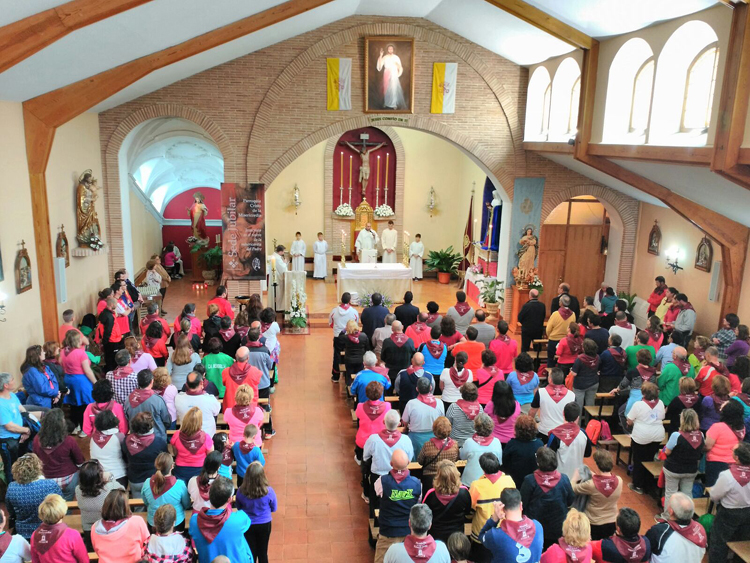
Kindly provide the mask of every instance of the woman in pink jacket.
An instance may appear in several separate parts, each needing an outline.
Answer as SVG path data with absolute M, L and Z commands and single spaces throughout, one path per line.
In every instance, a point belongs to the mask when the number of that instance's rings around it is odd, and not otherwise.
M 244 437 L 244 429 L 248 424 L 252 424 L 259 428 L 263 427 L 264 417 L 264 412 L 254 400 L 254 392 L 251 386 L 244 384 L 238 387 L 235 393 L 235 405 L 224 410 L 224 420 L 229 427 L 229 441 L 234 442 L 241 442 Z M 262 444 L 261 431 L 255 435 L 255 445 L 261 448 Z
M 80 532 L 68 527 L 63 521 L 68 509 L 66 503 L 60 495 L 50 493 L 42 502 L 39 507 L 38 512 L 42 524 L 33 532 L 31 539 L 31 555 L 32 563 L 89 563 L 89 557 Z
M 378 433 L 385 428 L 384 419 L 386 413 L 391 409 L 391 405 L 381 400 L 384 390 L 383 385 L 376 381 L 372 381 L 365 387 L 365 393 L 368 400 L 358 404 L 355 412 L 359 421 L 359 425 L 355 439 L 355 454 L 357 462 L 361 463 L 365 443 L 370 435 Z

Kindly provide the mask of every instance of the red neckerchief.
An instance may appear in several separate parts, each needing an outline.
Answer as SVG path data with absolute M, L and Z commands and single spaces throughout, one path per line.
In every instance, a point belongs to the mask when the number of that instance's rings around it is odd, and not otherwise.
M 486 477 L 493 485 L 505 474 L 501 471 L 496 472 L 498 473 L 490 474 L 485 474 L 484 477 Z
M 142 321 L 141 322 L 141 326 L 147 328 L 151 323 L 156 321 L 161 323 L 161 318 L 159 313 L 156 313 L 152 315 L 146 315 Z
M 659 330 L 652 331 L 651 329 L 646 329 L 646 331 L 649 335 L 650 339 L 657 342 L 661 339 L 663 333 Z
M 381 375 L 385 377 L 389 377 L 388 370 L 385 366 L 373 366 L 370 370 Z
M 615 320 L 614 324 L 619 327 L 621 327 L 630 330 L 632 327 L 631 323 L 629 323 L 626 318 L 626 320 L 622 321 Z
M 557 311 L 563 320 L 567 320 L 574 313 L 569 308 L 560 306 Z
M 559 483 L 561 479 L 561 475 L 558 471 L 546 472 L 536 469 L 533 473 L 537 485 L 542 489 L 543 493 L 547 493 Z
M 227 342 L 232 339 L 236 332 L 235 329 L 230 327 L 231 328 L 225 329 L 220 329 L 219 332 L 222 338 L 225 342 Z
M 551 433 L 567 446 L 569 446 L 576 438 L 580 432 L 580 427 L 574 422 L 567 422 L 552 430 Z
M 516 371 L 517 379 L 521 385 L 525 385 L 533 380 L 535 373 L 534 371 L 526 372 L 522 372 Z
M 254 442 L 248 443 L 244 442 L 244 440 L 240 442 L 239 441 L 239 446 L 240 452 L 244 455 L 246 455 L 250 453 L 256 446 Z
M 705 350 L 696 345 L 694 345 L 693 355 L 694 355 L 699 362 L 703 362 L 705 359 Z
M 472 440 L 480 446 L 486 447 L 490 445 L 494 439 L 492 435 L 484 437 L 479 435 L 475 433 L 472 437 Z
M 426 346 L 429 352 L 434 359 L 439 359 L 443 353 L 444 345 L 441 341 L 431 341 L 426 342 Z
M 616 347 L 611 347 L 607 349 L 609 349 L 610 353 L 613 358 L 620 366 L 624 366 L 626 360 L 626 356 L 623 350 Z
M 583 340 L 580 336 L 576 336 L 566 335 L 566 342 L 568 346 L 571 355 L 576 355 L 582 354 L 583 350 Z
M 672 363 L 678 368 L 680 372 L 683 376 L 687 375 L 687 374 L 690 369 L 691 365 L 688 361 L 676 359 L 673 359 Z
M 273 322 L 269 323 L 267 323 L 261 322 L 261 333 L 264 333 L 272 326 Z
M 151 389 L 135 389 L 130 395 L 128 399 L 130 404 L 131 408 L 135 408 L 150 398 L 155 392 Z
M 436 437 L 434 437 L 429 440 L 438 450 L 446 450 L 450 449 L 453 445 L 455 443 L 453 439 L 449 437 L 445 439 L 441 439 Z
M 144 343 L 146 349 L 148 350 L 152 350 L 157 343 L 161 341 L 161 338 L 158 338 L 146 336 L 143 339 L 143 345 Z
M 434 488 L 429 490 L 427 494 L 431 491 L 434 491 L 436 497 L 441 504 L 445 506 L 452 501 L 458 496 L 458 493 L 445 495 L 437 492 Z
M 427 324 L 432 324 L 438 318 L 439 314 L 440 313 L 436 313 L 434 314 L 428 314 L 428 317 L 426 321 Z
M 729 400 L 729 396 L 724 397 L 720 397 L 714 394 L 709 395 L 712 399 L 714 408 L 717 413 L 720 413 L 721 409 L 725 403 Z
M 367 400 L 363 405 L 363 410 L 366 416 L 372 421 L 376 420 L 380 416 L 384 413 L 385 409 L 385 403 L 379 400 L 375 401 Z
M 505 344 L 508 344 L 511 340 L 511 338 L 506 334 L 499 334 L 497 338 L 496 339 Z
M 594 474 L 592 477 L 593 484 L 598 491 L 607 498 L 613 494 L 619 486 L 619 482 L 617 477 L 613 475 L 606 476 Z
M 54 545 L 68 528 L 69 527 L 65 524 L 61 522 L 53 525 L 50 525 L 43 523 L 33 532 L 31 544 L 36 551 L 43 555 L 54 546 Z M 7 531 L 6 534 L 10 535 Z
M 576 547 L 568 545 L 562 537 L 558 541 L 558 546 L 564 551 L 566 558 L 566 563 L 586 563 L 592 560 L 593 551 L 590 542 L 583 547 Z
M 409 339 L 410 338 L 403 333 L 393 333 L 390 338 L 396 345 L 398 348 L 402 347 Z
M 125 522 L 126 519 L 116 520 L 118 521 L 107 520 L 101 519 L 100 521 L 102 525 L 106 531 L 109 531 L 114 528 Z
M 743 442 L 745 437 L 746 431 L 744 427 L 739 430 L 736 430 L 732 429 L 732 430 L 737 437 L 739 441 L 739 442 Z
M 464 302 L 457 302 L 454 306 L 454 308 L 460 316 L 462 316 L 466 314 L 471 308 L 471 307 L 468 303 Z
M 377 435 L 382 439 L 386 446 L 390 448 L 396 445 L 400 439 L 402 434 L 399 430 L 390 431 L 386 429 L 382 429 Z
M 222 465 L 227 466 L 231 466 L 234 461 L 234 455 L 231 447 L 227 446 L 226 445 L 222 451 Z
M 422 366 L 417 366 L 411 365 L 405 369 L 409 375 L 412 375 L 420 371 L 424 371 Z
M 92 440 L 96 443 L 99 448 L 104 448 L 112 437 L 115 435 L 111 434 L 104 434 L 95 429 L 92 435 Z
M 12 540 L 12 535 L 7 532 L 2 532 L 0 535 L 0 559 L 4 555 L 8 548 Z
M 424 323 L 420 322 L 417 322 L 411 325 L 410 324 L 410 328 L 418 335 L 425 331 L 429 329 L 429 327 Z
M 154 442 L 155 438 L 155 434 L 154 433 L 146 435 L 129 434 L 125 440 L 126 447 L 130 455 L 134 455 L 140 453 Z
M 210 487 L 214 479 L 208 479 L 206 483 L 202 485 L 200 475 L 197 480 L 198 490 L 200 497 L 205 501 L 209 501 L 209 493 Z
M 190 454 L 194 455 L 204 446 L 206 439 L 206 435 L 201 429 L 198 432 L 190 436 L 186 436 L 181 432 L 178 431 L 179 435 L 179 440 L 183 447 L 190 452 Z
M 678 533 L 684 538 L 693 543 L 700 548 L 705 548 L 707 545 L 707 536 L 703 527 L 699 522 L 691 520 L 691 521 L 688 525 L 683 527 L 675 521 L 671 520 L 667 522 L 671 529 Z
M 638 535 L 636 541 L 629 541 L 618 535 L 613 535 L 611 539 L 619 554 L 628 562 L 640 562 L 646 554 L 646 546 L 644 538 Z
M 654 400 L 647 400 L 644 398 L 641 400 L 648 405 L 650 409 L 654 409 L 657 405 L 659 401 L 659 399 L 658 398 Z
M 166 392 L 166 388 L 164 389 L 158 389 L 154 388 L 151 390 L 153 390 L 155 394 L 161 397 L 163 397 L 165 390 Z
M 247 425 L 251 419 L 254 413 L 255 409 L 255 405 L 240 406 L 235 404 L 231 409 L 231 411 L 234 417 L 240 420 L 243 424 Z
M 404 546 L 407 554 L 414 563 L 421 563 L 429 561 L 436 551 L 436 543 L 432 536 L 428 535 L 424 538 L 417 538 L 410 534 L 404 540 Z
M 241 340 L 245 339 L 249 330 L 249 327 L 245 326 L 241 326 L 239 327 L 235 325 L 235 329 L 236 331 L 240 336 Z
M 750 396 L 744 393 L 740 393 L 735 396 L 743 403 L 747 406 L 750 407 Z
M 209 544 L 213 542 L 220 532 L 223 526 L 230 516 L 231 510 L 229 507 L 224 507 L 223 511 L 218 514 L 209 515 L 208 513 L 209 507 L 203 507 L 197 515 L 197 523 L 199 530 Z
M 408 469 L 401 470 L 391 469 L 390 474 L 394 479 L 399 484 L 405 480 L 405 479 L 411 475 Z
M 567 394 L 568 390 L 564 385 L 560 385 L 550 384 L 545 387 L 549 396 L 555 403 L 559 403 Z
M 111 400 L 107 403 L 92 403 L 91 414 L 89 415 L 94 417 L 100 413 L 107 410 L 111 410 L 115 400 Z
M 724 364 L 711 362 L 707 364 L 712 367 L 718 372 L 726 377 L 728 376 L 728 369 L 723 365 Z
M 737 464 L 730 464 L 729 467 L 731 474 L 741 487 L 743 487 L 750 483 L 750 466 L 745 466 Z
M 682 403 L 685 408 L 691 408 L 698 402 L 699 396 L 696 392 L 693 394 L 682 394 L 678 395 L 678 397 Z
M 349 334 L 347 334 L 347 339 L 348 337 L 349 341 L 355 344 L 359 344 L 360 343 L 359 339 L 360 335 L 360 331 L 356 331 L 356 332 Z
M 652 378 L 655 376 L 656 371 L 655 367 L 647 366 L 641 364 L 637 364 L 636 368 L 641 378 L 644 382 L 648 382 Z
M 500 369 L 494 365 L 492 366 L 483 366 L 481 369 L 477 370 L 477 383 L 480 383 L 480 374 L 486 374 L 487 377 L 482 381 L 481 380 L 481 385 L 485 384 L 489 381 L 498 376 L 498 373 L 501 377 L 503 375 Z
M 347 311 L 350 307 L 351 305 L 347 303 L 348 304 L 340 304 L 339 307 L 345 311 Z
M 598 368 L 600 361 L 599 355 L 590 356 L 586 354 L 580 354 L 577 358 L 583 364 L 594 371 Z
M 240 386 L 244 382 L 250 371 L 251 367 L 248 363 L 236 362 L 229 367 L 228 374 L 233 381 Z M 250 345 L 254 343 L 248 343 Z
M 703 445 L 703 436 L 700 430 L 697 430 L 689 432 L 679 431 L 680 435 L 684 438 L 693 449 L 697 449 Z
M 461 374 L 459 375 L 455 365 L 449 369 L 449 375 L 452 382 L 457 389 L 460 389 L 461 386 L 468 381 L 469 373 L 467 369 L 463 369 Z
M 527 548 L 529 548 L 535 537 L 536 529 L 532 520 L 525 516 L 523 516 L 521 521 L 516 522 L 505 519 L 501 522 L 500 527 L 511 539 Z
M 680 305 L 680 307 L 681 311 L 690 310 L 695 310 L 691 303 L 690 302 L 686 302 L 684 305 Z
M 417 397 L 418 401 L 430 407 L 435 408 L 437 404 L 437 400 L 431 392 L 427 394 L 419 394 Z
M 191 396 L 198 396 L 206 394 L 204 385 L 202 383 L 201 387 L 200 387 L 196 389 L 192 389 L 188 386 L 187 386 L 185 391 L 186 395 Z
M 116 367 L 111 373 L 114 379 L 118 380 L 124 378 L 133 373 L 132 367 L 128 366 Z
M 460 398 L 456 403 L 458 407 L 462 410 L 468 419 L 472 422 L 481 411 L 481 406 L 478 401 L 467 401 Z
M 153 477 L 149 480 L 150 488 L 153 496 L 155 500 L 170 490 L 176 484 L 177 480 L 175 476 L 170 475 L 170 476 L 165 477 L 165 481 L 160 491 L 156 489 Z

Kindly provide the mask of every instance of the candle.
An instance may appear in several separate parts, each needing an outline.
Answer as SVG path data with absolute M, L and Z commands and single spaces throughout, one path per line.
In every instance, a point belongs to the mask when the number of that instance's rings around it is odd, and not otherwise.
M 273 254 L 271 258 L 271 262 L 272 270 L 275 271 L 276 269 L 276 263 L 275 265 L 276 260 L 276 256 L 274 255 Z
M 343 165 L 343 158 L 344 154 L 341 150 L 340 157 L 340 186 L 344 187 L 343 186 L 343 176 L 344 172 Z
M 387 190 L 388 185 L 389 165 L 389 153 L 386 154 L 385 179 L 385 187 Z
M 344 244 L 345 243 L 346 235 L 345 231 L 342 228 L 341 232 L 342 236 L 342 244 Z
M 376 189 L 380 188 L 379 187 L 380 175 L 380 157 L 378 154 L 377 159 L 377 174 Z
M 216 234 L 216 242 L 217 244 L 221 242 L 221 234 Z
M 352 167 L 353 169 L 352 155 L 350 155 L 350 170 L 349 185 L 350 189 L 352 186 Z

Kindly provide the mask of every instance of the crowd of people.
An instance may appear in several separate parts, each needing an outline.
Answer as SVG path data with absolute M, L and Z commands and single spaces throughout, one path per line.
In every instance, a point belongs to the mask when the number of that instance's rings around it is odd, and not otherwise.
M 727 314 L 719 331 L 708 337 L 693 334 L 696 313 L 686 296 L 657 278 L 646 327 L 637 328 L 626 303 L 607 286 L 580 306 L 567 284 L 561 284 L 545 327 L 545 307 L 534 289 L 518 315 L 522 331 L 521 347 L 510 335 L 507 321 L 488 325 L 484 310 L 473 310 L 462 291 L 444 315 L 432 300 L 424 312 L 415 306 L 410 291 L 391 313 L 376 293 L 360 315 L 345 292 L 329 317 L 333 334 L 332 381 L 346 378 L 358 422 L 354 452 L 362 471 L 362 497 L 379 526 L 374 562 L 445 561 L 540 561 L 544 563 L 580 561 L 700 561 L 708 548 L 711 563 L 727 561 L 727 541 L 746 538 L 742 525 L 750 512 L 750 436 L 745 432 L 750 419 L 750 332 L 735 314 Z M 613 416 L 604 421 L 612 431 L 631 435 L 632 479 L 628 484 L 613 473 L 615 458 L 604 446 L 596 447 L 582 425 L 583 408 L 595 404 L 597 394 L 614 402 Z M 663 459 L 663 510 L 643 537 L 638 512 L 618 505 L 624 484 L 638 495 L 657 485 L 643 463 Z M 709 495 L 719 508 L 710 536 L 695 517 L 694 488 L 699 496 Z M 536 364 L 528 351 L 547 335 L 547 360 Z M 465 535 L 466 519 L 471 519 L 471 534 Z M 408 469 L 411 462 L 418 470 L 418 478 Z M 593 454 L 593 465 L 583 462 Z
M 93 551 L 103 563 L 167 562 L 211 562 L 220 555 L 235 561 L 267 561 L 272 517 L 277 508 L 277 498 L 265 475 L 263 442 L 274 437 L 269 399 L 278 382 L 279 330 L 274 309 L 264 308 L 259 294 L 252 296 L 246 309 L 237 313 L 228 299 L 226 288 L 218 285 L 215 297 L 209 301 L 205 321 L 198 320 L 195 304 L 187 303 L 171 325 L 154 300 L 146 303 L 124 269 L 115 273 L 113 285 L 101 291 L 96 315 L 86 315 L 79 323 L 73 310 L 64 311 L 57 341 L 29 347 L 18 377 L 0 372 L 0 447 L 7 490 L 5 496 L 8 518 L 2 518 L 0 557 L 7 562 L 85 562 Z M 158 286 L 164 279 L 157 255 L 149 262 L 146 275 Z M 167 252 L 169 269 L 177 276 L 179 262 Z M 80 519 L 66 520 L 74 506 L 80 511 Z M 147 314 L 139 320 L 135 313 L 141 305 Z

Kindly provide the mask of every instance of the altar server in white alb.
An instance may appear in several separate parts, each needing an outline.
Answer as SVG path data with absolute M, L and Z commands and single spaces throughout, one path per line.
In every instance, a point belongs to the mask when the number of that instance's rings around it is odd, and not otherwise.
M 382 263 L 396 263 L 397 259 L 397 251 L 396 251 L 398 239 L 398 234 L 394 227 L 394 223 L 392 220 L 388 222 L 388 227 L 382 233 L 381 239 L 383 251 Z
M 377 246 L 379 239 L 377 232 L 371 229 L 371 223 L 367 223 L 364 230 L 360 231 L 355 242 L 355 246 L 358 256 L 360 262 L 376 262 Z M 375 259 L 368 259 L 368 255 L 373 253 L 362 251 L 373 251 L 374 249 Z
M 410 264 L 413 280 L 421 280 L 423 277 L 423 264 L 424 246 L 421 240 L 421 234 L 417 233 L 414 240 L 409 246 Z
M 325 279 L 327 272 L 327 261 L 328 243 L 324 239 L 322 232 L 317 232 L 317 241 L 313 244 L 314 258 L 314 266 L 313 279 Z
M 301 232 L 296 232 L 295 239 L 292 243 L 290 250 L 290 252 L 292 259 L 292 271 L 304 271 L 304 266 L 306 251 L 306 245 L 301 236 Z
M 278 245 L 275 250 L 275 253 L 270 256 L 269 263 L 267 271 L 268 275 L 268 289 L 270 297 L 274 302 L 276 312 L 286 310 L 283 303 L 284 289 L 284 275 L 288 270 L 287 264 L 285 258 L 285 247 L 282 245 Z M 274 282 L 273 270 L 275 269 L 276 273 L 276 280 L 277 284 L 274 298 L 273 280 Z

